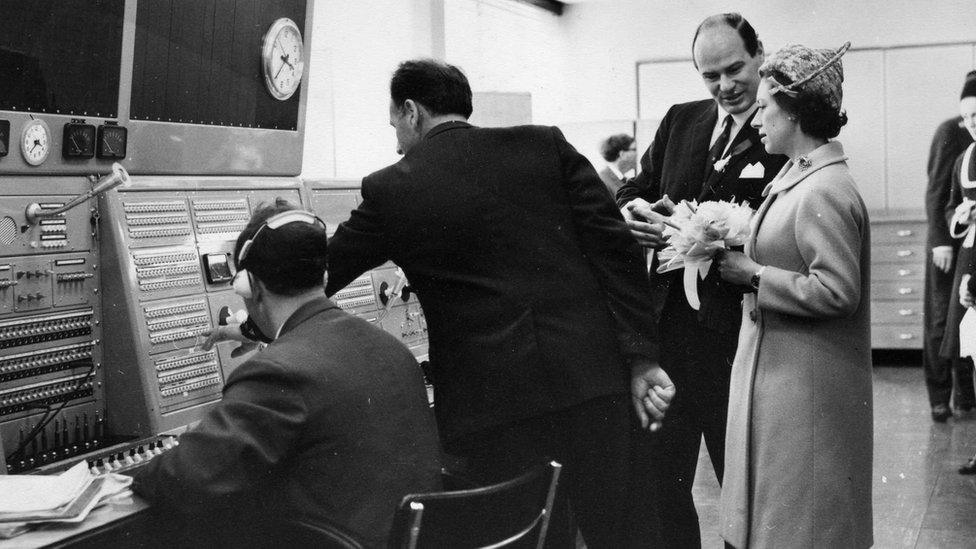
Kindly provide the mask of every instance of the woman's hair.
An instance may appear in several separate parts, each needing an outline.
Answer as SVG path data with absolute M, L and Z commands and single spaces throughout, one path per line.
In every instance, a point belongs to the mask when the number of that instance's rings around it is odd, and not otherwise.
M 848 117 L 844 111 L 832 105 L 827 97 L 819 93 L 812 93 L 801 86 L 794 98 L 785 93 L 776 93 L 771 96 L 783 110 L 796 117 L 803 132 L 814 137 L 826 139 L 835 138 L 839 133 L 841 128 L 848 123 Z M 771 84 L 788 85 L 794 81 L 788 76 L 777 70 L 760 70 L 760 75 L 765 78 L 772 78 Z

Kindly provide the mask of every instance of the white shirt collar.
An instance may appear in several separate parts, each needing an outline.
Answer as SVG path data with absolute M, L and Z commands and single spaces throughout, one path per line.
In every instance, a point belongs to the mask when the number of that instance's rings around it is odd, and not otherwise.
M 608 168 L 619 180 L 623 180 L 624 178 L 623 174 L 622 173 L 615 164 L 611 163 L 607 163 Z
M 746 111 L 736 114 L 732 114 L 732 127 L 730 133 L 729 141 L 726 149 L 731 145 L 738 133 L 749 119 L 758 107 L 757 103 L 753 103 L 753 105 Z M 720 106 L 717 105 L 718 115 L 715 127 L 714 126 L 710 144 L 714 143 L 722 131 L 725 118 L 729 113 Z

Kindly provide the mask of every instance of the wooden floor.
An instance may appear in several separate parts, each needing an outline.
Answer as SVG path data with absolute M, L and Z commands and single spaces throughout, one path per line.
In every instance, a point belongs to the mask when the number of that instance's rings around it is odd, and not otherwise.
M 918 355 L 913 355 L 911 363 L 894 366 L 876 366 L 874 370 L 874 462 L 873 500 L 875 547 L 882 549 L 895 548 L 940 549 L 976 548 L 976 476 L 962 476 L 956 471 L 976 450 L 976 411 L 956 416 L 944 424 L 934 423 L 930 418 L 922 371 L 917 361 Z M 700 519 L 704 549 L 723 549 L 723 544 L 718 533 L 718 507 L 719 487 L 703 446 L 693 491 Z

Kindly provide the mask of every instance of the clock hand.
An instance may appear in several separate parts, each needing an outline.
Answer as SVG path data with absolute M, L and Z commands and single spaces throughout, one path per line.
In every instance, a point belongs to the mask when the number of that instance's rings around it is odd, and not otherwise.
M 76 140 L 74 135 L 72 135 L 71 134 L 70 139 L 75 148 L 76 149 L 80 151 L 81 149 Z
M 276 80 L 283 69 L 285 65 L 285 64 L 280 65 L 280 66 L 273 79 Z
M 35 138 L 34 143 L 29 152 L 33 152 L 33 151 L 36 147 L 40 145 L 40 142 L 37 138 L 36 140 Z
M 290 56 L 286 54 L 280 57 L 284 64 L 286 64 L 291 68 L 294 70 L 294 66 L 289 62 L 289 58 Z

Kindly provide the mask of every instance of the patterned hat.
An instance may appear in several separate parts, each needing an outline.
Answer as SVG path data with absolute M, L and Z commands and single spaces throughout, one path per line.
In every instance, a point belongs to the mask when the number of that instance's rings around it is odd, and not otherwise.
M 824 97 L 831 107 L 839 111 L 841 109 L 842 97 L 843 68 L 840 59 L 850 47 L 850 41 L 836 50 L 828 49 L 815 49 L 795 44 L 786 45 L 767 59 L 760 69 L 761 73 L 770 78 L 775 85 L 769 90 L 771 94 L 783 92 L 792 97 L 796 97 L 800 91 Z M 770 76 L 774 72 L 778 72 L 790 79 L 789 83 L 781 82 Z

